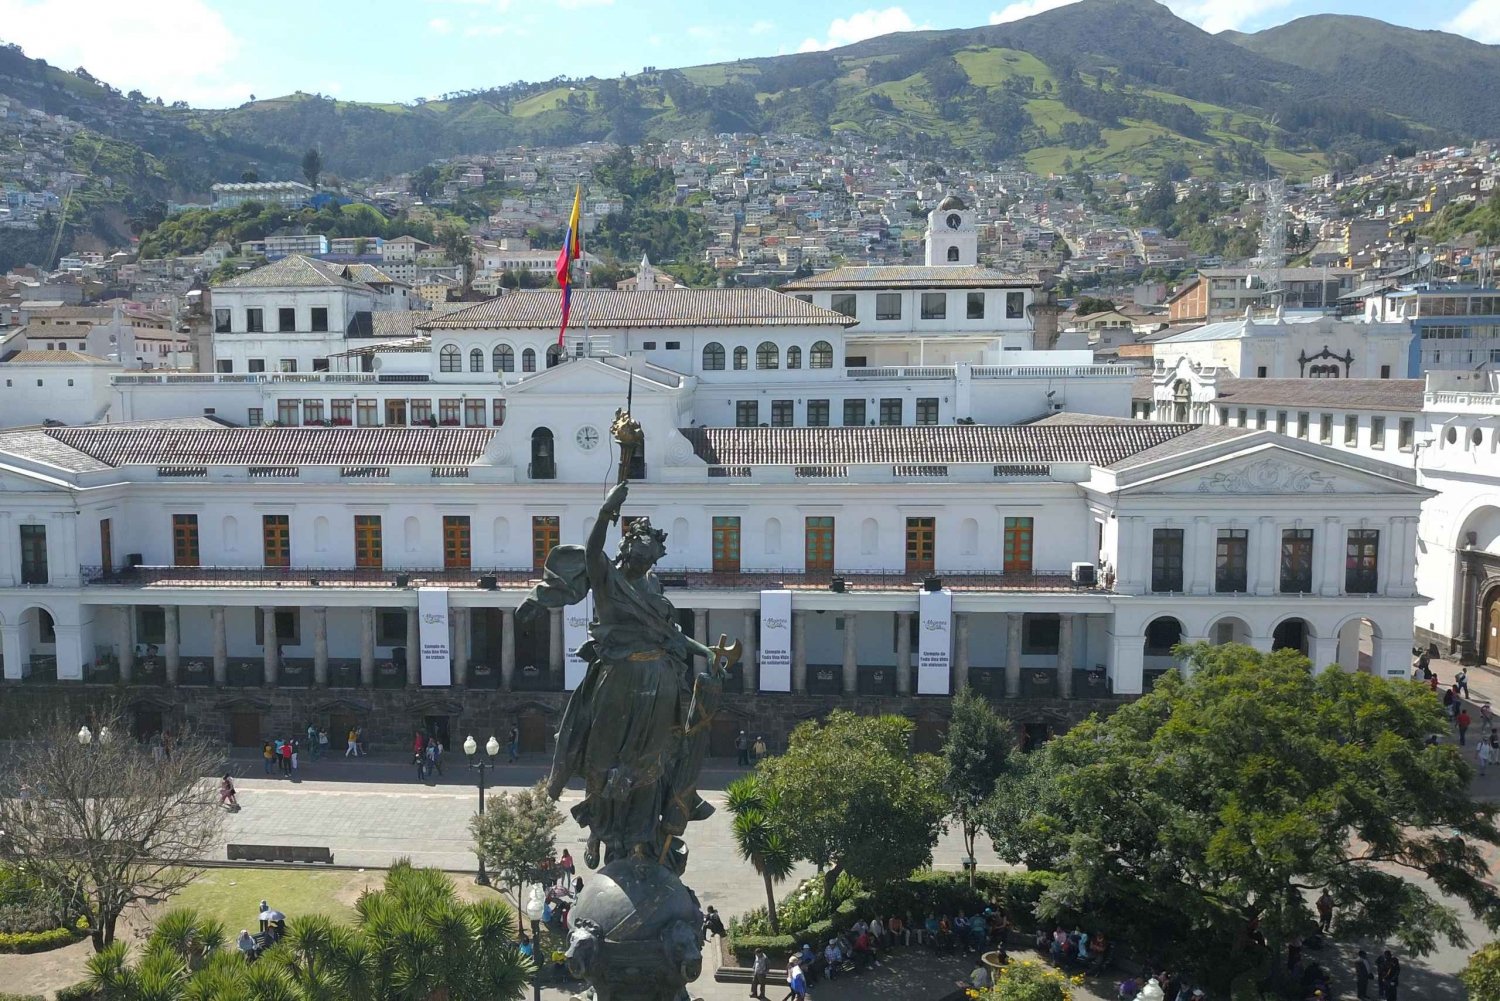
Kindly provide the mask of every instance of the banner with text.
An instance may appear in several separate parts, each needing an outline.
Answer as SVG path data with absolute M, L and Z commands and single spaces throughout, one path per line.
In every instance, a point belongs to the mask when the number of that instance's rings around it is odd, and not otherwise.
M 952 596 L 951 590 L 928 591 L 924 589 L 919 592 L 919 633 L 917 695 L 949 695 L 950 691 L 952 644 L 951 638 Z
M 760 593 L 759 686 L 761 691 L 791 692 L 792 640 L 791 592 L 787 590 L 765 590 Z
M 578 650 L 589 638 L 588 627 L 593 617 L 593 595 L 589 592 L 581 602 L 563 608 L 564 621 L 563 638 L 564 646 L 565 690 L 572 691 L 583 682 L 589 662 L 578 655 Z
M 418 606 L 421 682 L 425 686 L 448 686 L 452 684 L 449 620 L 448 587 L 418 587 Z

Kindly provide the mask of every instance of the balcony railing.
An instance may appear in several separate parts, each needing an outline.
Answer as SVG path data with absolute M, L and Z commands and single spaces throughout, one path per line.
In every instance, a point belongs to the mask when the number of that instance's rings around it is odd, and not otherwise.
M 492 577 L 496 588 L 523 588 L 533 586 L 542 574 L 535 568 L 452 568 L 203 567 L 147 566 L 105 568 L 87 565 L 79 569 L 85 587 L 116 588 L 250 588 L 259 587 L 406 588 L 429 584 L 460 588 L 488 587 Z M 658 567 L 658 575 L 666 587 L 756 591 L 768 589 L 828 590 L 835 577 L 843 580 L 847 590 L 906 591 L 922 586 L 928 573 L 894 569 L 804 571 L 800 568 L 760 569 L 731 572 L 703 569 Z M 999 571 L 944 572 L 940 569 L 935 572 L 944 587 L 962 591 L 1101 592 L 1109 590 L 1100 581 L 1092 585 L 1076 585 L 1067 573 L 1006 574 Z
M 155 373 L 119 374 L 111 376 L 111 384 L 116 385 L 231 384 L 264 384 L 275 383 L 298 384 L 371 384 L 383 381 L 428 381 L 425 375 L 415 379 L 406 375 L 396 378 L 383 377 L 376 373 L 312 372 L 308 373 Z

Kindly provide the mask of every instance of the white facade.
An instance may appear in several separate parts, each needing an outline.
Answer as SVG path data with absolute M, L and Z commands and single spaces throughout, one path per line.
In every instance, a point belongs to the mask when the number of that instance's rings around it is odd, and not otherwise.
M 118 364 L 73 351 L 21 351 L 0 366 L 0 428 L 55 422 L 69 424 L 101 421 L 107 417 L 112 399 L 111 376 L 122 371 Z
M 1329 378 L 1384 379 L 1408 377 L 1408 356 L 1413 335 L 1409 324 L 1401 322 L 1344 321 L 1329 315 L 1288 313 L 1264 319 L 1244 318 L 1213 323 L 1159 340 L 1152 347 L 1157 369 L 1174 367 L 1183 359 L 1197 366 L 1224 368 L 1230 376 L 1242 378 Z

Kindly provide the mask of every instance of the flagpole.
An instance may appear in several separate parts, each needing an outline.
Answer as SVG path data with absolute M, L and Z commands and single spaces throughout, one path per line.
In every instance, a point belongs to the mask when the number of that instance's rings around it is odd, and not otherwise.
M 578 231 L 578 241 L 583 274 L 583 329 L 585 356 L 591 355 L 590 333 L 589 280 L 589 267 L 584 233 L 585 227 L 581 216 Z

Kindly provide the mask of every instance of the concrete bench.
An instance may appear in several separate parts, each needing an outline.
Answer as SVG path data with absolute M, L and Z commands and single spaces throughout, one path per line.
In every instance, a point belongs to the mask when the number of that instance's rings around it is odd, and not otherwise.
M 232 861 L 286 862 L 332 864 L 334 860 L 331 848 L 317 846 L 263 845 L 245 844 L 228 844 L 227 849 L 227 858 Z

